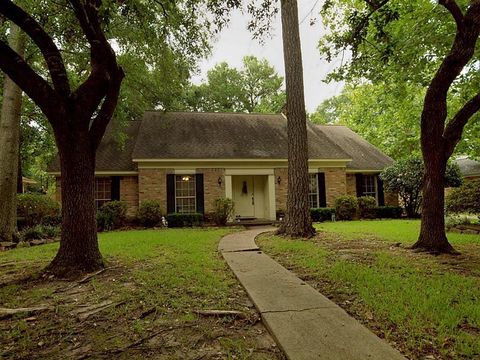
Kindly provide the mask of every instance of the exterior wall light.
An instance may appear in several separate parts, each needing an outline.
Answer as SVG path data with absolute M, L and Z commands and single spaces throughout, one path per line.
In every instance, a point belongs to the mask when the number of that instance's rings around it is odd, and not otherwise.
M 218 184 L 220 188 L 222 185 L 222 181 L 223 183 L 222 177 L 219 177 L 218 180 Z
M 281 178 L 279 175 L 277 178 L 277 183 L 279 186 L 281 182 Z

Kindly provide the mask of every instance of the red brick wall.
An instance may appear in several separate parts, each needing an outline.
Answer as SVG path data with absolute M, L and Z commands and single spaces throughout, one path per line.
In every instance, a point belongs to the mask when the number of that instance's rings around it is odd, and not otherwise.
M 347 190 L 346 175 L 346 168 L 325 168 L 317 170 L 320 172 L 324 172 L 325 174 L 326 197 L 327 207 L 333 207 L 336 198 L 342 195 L 345 195 Z

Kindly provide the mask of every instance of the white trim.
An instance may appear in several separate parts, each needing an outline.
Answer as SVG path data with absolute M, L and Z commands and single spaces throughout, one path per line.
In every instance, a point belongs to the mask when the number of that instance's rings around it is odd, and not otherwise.
M 232 199 L 233 192 L 232 183 L 232 176 L 228 175 L 226 175 L 224 176 L 225 186 L 225 197 L 229 199 Z
M 95 171 L 95 175 L 102 176 L 112 176 L 131 175 L 138 175 L 138 171 Z M 61 172 L 47 172 L 47 174 L 57 176 L 61 176 Z
M 269 202 L 269 216 L 270 220 L 276 220 L 276 207 L 275 180 L 275 176 L 275 174 L 268 175 L 268 188 L 269 194 L 268 192 Z
M 357 173 L 374 174 L 378 174 L 382 172 L 384 170 L 349 170 L 347 167 L 346 172 L 347 173 L 353 173 L 353 174 Z
M 174 174 L 177 175 L 194 175 L 196 174 L 196 170 L 194 169 L 174 169 Z
M 272 168 L 269 168 L 265 169 L 225 169 L 225 175 L 274 175 L 274 169 Z
M 264 162 L 289 161 L 285 158 L 279 158 L 263 159 L 253 158 L 231 159 L 226 158 L 204 159 L 201 158 L 197 159 L 193 158 L 189 159 L 185 158 L 179 159 L 163 159 L 133 159 L 132 162 L 251 162 Z M 309 159 L 308 162 L 348 162 L 352 161 L 352 159 Z

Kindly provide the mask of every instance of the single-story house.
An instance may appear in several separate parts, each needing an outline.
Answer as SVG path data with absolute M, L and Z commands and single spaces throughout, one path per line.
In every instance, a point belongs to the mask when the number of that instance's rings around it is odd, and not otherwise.
M 460 171 L 462 175 L 465 180 L 473 180 L 480 179 L 480 161 L 478 161 L 471 159 L 466 156 L 458 156 L 454 161 L 456 162 L 460 169 Z
M 117 143 L 113 129 L 109 127 L 97 152 L 95 198 L 98 206 L 110 200 L 120 200 L 128 203 L 129 214 L 134 214 L 140 203 L 146 200 L 158 200 L 164 213 L 187 213 L 198 212 L 207 214 L 212 212 L 214 200 L 220 197 L 232 198 L 235 204 L 235 218 L 275 219 L 278 211 L 285 211 L 288 185 L 287 166 L 287 121 L 284 115 L 274 114 L 167 112 L 148 111 L 140 121 L 133 121 L 126 130 L 127 139 L 121 146 Z M 398 196 L 384 193 L 382 183 L 378 175 L 384 168 L 393 163 L 392 159 L 345 126 L 316 125 L 308 122 L 308 135 L 309 167 L 311 181 L 309 199 L 312 208 L 333 206 L 335 199 L 343 194 L 370 195 L 376 198 L 378 205 L 398 205 Z M 61 197 L 61 176 L 57 159 L 50 167 L 50 173 L 57 177 L 57 199 Z

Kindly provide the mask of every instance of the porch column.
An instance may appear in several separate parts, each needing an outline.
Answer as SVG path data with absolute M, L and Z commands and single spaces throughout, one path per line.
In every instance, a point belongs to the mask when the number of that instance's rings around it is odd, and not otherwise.
M 232 181 L 232 176 L 230 175 L 226 175 L 224 176 L 225 186 L 225 197 L 231 199 L 233 198 Z
M 268 192 L 269 204 L 269 216 L 270 220 L 276 220 L 276 205 L 275 184 L 275 176 L 275 174 L 268 175 L 268 188 L 269 194 Z

